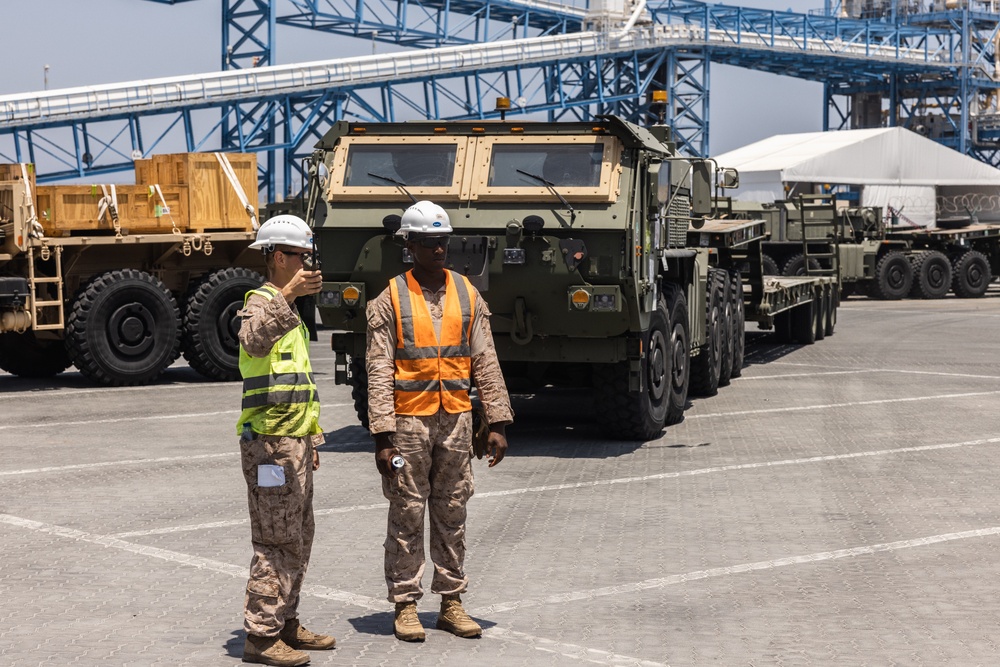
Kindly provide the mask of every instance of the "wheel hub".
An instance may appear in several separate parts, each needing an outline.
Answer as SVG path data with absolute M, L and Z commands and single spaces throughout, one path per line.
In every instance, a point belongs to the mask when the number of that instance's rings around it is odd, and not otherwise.
M 648 376 L 649 395 L 655 401 L 659 401 L 664 396 L 666 389 L 666 363 L 668 353 L 664 336 L 661 331 L 657 330 L 652 333 L 649 343 Z
M 227 348 L 233 350 L 238 349 L 238 337 L 242 319 L 237 314 L 242 304 L 241 302 L 233 302 L 227 307 L 221 310 L 216 323 L 216 327 L 219 334 L 220 342 Z
M 114 349 L 127 356 L 138 356 L 148 351 L 154 342 L 153 333 L 155 324 L 155 320 L 151 312 L 143 305 L 139 303 L 132 303 L 121 306 L 114 311 L 108 321 L 108 330 L 109 338 Z

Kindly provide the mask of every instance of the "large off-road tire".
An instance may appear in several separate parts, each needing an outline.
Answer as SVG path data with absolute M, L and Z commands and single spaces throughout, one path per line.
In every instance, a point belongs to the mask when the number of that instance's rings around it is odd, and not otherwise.
M 762 271 L 762 275 L 771 275 L 775 276 L 780 275 L 780 270 L 774 258 L 765 253 L 761 255 Z
M 595 413 L 602 428 L 608 436 L 620 439 L 649 440 L 658 437 L 663 430 L 671 397 L 671 386 L 672 382 L 670 341 L 671 333 L 665 300 L 661 298 L 660 302 L 651 315 L 649 329 L 643 334 L 643 346 L 644 354 L 641 364 L 641 372 L 643 376 L 643 388 L 636 392 L 629 391 L 629 367 L 627 362 L 611 364 L 594 364 L 595 393 Z
M 745 307 L 741 274 L 736 271 L 729 271 L 730 295 L 733 306 L 732 330 L 733 338 L 733 348 L 731 377 L 736 378 L 741 376 L 745 353 Z
M 720 269 L 715 271 L 715 280 L 719 282 L 722 293 L 722 308 L 720 324 L 722 329 L 722 341 L 720 359 L 719 387 L 728 386 L 731 382 L 734 351 L 734 321 L 735 315 L 728 272 Z
M 63 340 L 39 340 L 31 330 L 23 333 L 6 332 L 0 335 L 0 369 L 20 377 L 31 378 L 43 378 L 53 376 L 67 369 L 71 363 L 67 354 Z
M 803 276 L 807 275 L 806 268 L 806 259 L 803 253 L 798 253 L 788 258 L 782 269 L 781 275 L 786 276 Z M 809 264 L 810 270 L 820 270 L 820 265 L 818 260 L 810 257 Z
M 939 251 L 931 251 L 914 256 L 913 265 L 914 276 L 911 291 L 911 296 L 924 299 L 937 299 L 945 297 L 952 285 L 952 266 L 947 257 Z
M 681 422 L 686 408 L 690 384 L 690 336 L 687 301 L 683 289 L 676 285 L 667 285 L 663 290 L 670 324 L 670 372 L 671 376 L 670 395 L 665 422 L 668 427 Z
M 990 265 L 986 257 L 980 251 L 970 250 L 953 259 L 953 275 L 952 288 L 957 297 L 964 298 L 978 298 L 984 295 L 992 278 Z
M 351 394 L 358 419 L 361 425 L 366 429 L 370 427 L 368 411 L 369 398 L 367 370 L 364 359 L 356 359 L 352 358 L 349 365 L 350 375 L 348 381 L 351 387 Z
M 723 331 L 722 322 L 722 303 L 723 295 L 720 282 L 715 279 L 715 269 L 708 274 L 706 301 L 706 340 L 699 353 L 692 361 L 690 394 L 698 396 L 714 396 L 718 390 L 721 367 L 721 359 L 723 343 L 722 338 Z
M 224 381 L 232 381 L 240 378 L 239 365 L 239 332 L 241 320 L 237 313 L 243 306 L 247 292 L 261 286 L 265 281 L 261 275 L 249 269 L 232 267 L 209 274 L 189 292 L 185 305 L 181 333 L 181 347 L 184 357 L 195 371 L 210 379 Z
M 177 358 L 179 346 L 179 309 L 173 296 L 160 280 L 145 272 L 129 269 L 122 269 L 101 274 L 82 287 L 75 297 L 67 321 L 67 349 L 72 362 L 87 379 L 106 385 L 141 385 L 150 382 Z
M 869 294 L 874 298 L 884 300 L 898 300 L 904 298 L 910 291 L 912 285 L 913 275 L 912 266 L 904 254 L 898 251 L 889 251 L 876 262 L 874 279 Z

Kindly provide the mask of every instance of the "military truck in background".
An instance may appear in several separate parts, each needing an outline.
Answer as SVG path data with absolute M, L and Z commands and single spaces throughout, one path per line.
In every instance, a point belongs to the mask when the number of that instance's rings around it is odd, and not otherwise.
M 596 419 L 613 438 L 649 439 L 683 418 L 690 394 L 710 395 L 742 371 L 745 319 L 754 320 L 788 340 L 807 343 L 832 332 L 836 317 L 836 279 L 828 277 L 764 277 L 760 267 L 760 243 L 766 238 L 763 220 L 713 220 L 712 194 L 737 183 L 738 175 L 709 161 L 680 158 L 665 126 L 641 127 L 609 115 L 589 122 L 478 122 L 336 123 L 320 142 L 312 158 L 307 220 L 315 229 L 325 281 L 317 305 L 324 326 L 332 330 L 337 384 L 350 383 L 359 420 L 367 426 L 366 304 L 412 264 L 398 231 L 402 211 L 416 200 L 429 199 L 446 208 L 455 231 L 449 246 L 449 268 L 468 276 L 488 301 L 498 355 L 509 383 L 537 386 L 562 383 L 592 386 Z
M 246 248 L 255 237 L 257 197 L 256 157 L 252 154 L 174 154 L 136 161 L 136 185 L 36 186 L 31 164 L 0 165 L 0 369 L 22 377 L 47 377 L 62 372 L 72 364 L 88 379 L 104 385 L 137 385 L 150 382 L 182 354 L 192 368 L 212 380 L 238 379 L 238 309 L 242 308 L 245 293 L 263 283 L 261 254 Z
M 1000 272 L 1000 226 L 980 224 L 969 217 L 939 218 L 934 229 L 901 223 L 897 212 L 890 209 L 886 217 L 880 207 L 843 207 L 834 195 L 803 195 L 791 199 L 765 203 L 734 201 L 724 196 L 717 201 L 722 217 L 734 219 L 762 219 L 766 221 L 768 240 L 762 245 L 764 272 L 769 275 L 836 275 L 841 282 L 841 298 L 856 294 L 878 299 L 895 300 L 909 297 L 927 299 L 942 298 L 950 292 L 961 298 L 983 297 L 994 276 Z

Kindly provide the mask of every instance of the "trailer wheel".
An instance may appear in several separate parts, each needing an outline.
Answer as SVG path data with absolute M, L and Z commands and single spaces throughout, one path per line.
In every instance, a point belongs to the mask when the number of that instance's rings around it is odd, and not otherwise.
M 955 258 L 953 265 L 953 279 L 952 288 L 957 297 L 964 298 L 978 298 L 984 295 L 992 278 L 990 266 L 985 256 L 980 251 L 970 250 Z
M 672 374 L 671 333 L 666 305 L 663 298 L 651 315 L 649 328 L 643 337 L 644 356 L 641 365 L 644 388 L 637 392 L 629 391 L 629 366 L 628 362 L 611 364 L 594 364 L 595 394 L 595 413 L 605 433 L 612 437 L 639 440 L 648 440 L 658 437 L 663 430 L 671 397 Z
M 781 275 L 786 276 L 803 276 L 807 275 L 806 268 L 806 257 L 801 252 L 792 256 L 787 260 L 782 269 Z M 814 258 L 810 258 L 808 265 L 811 271 L 819 270 L 821 268 L 819 262 Z
M 912 296 L 924 299 L 934 299 L 943 298 L 948 292 L 952 284 L 952 267 L 947 257 L 939 251 L 930 251 L 916 256 L 913 265 L 914 278 L 911 292 Z
M 827 298 L 827 306 L 825 324 L 825 336 L 831 336 L 834 334 L 837 320 L 837 310 L 839 306 L 838 290 L 834 286 L 829 292 Z
M 706 306 L 706 341 L 701 347 L 700 353 L 692 360 L 691 383 L 690 393 L 699 396 L 712 396 L 717 393 L 721 369 L 722 339 L 722 302 L 721 283 L 714 278 L 715 270 L 710 270 L 707 285 Z
M 780 275 L 780 271 L 775 259 L 766 253 L 765 253 L 761 255 L 762 271 L 762 275 Z
M 913 270 L 911 265 L 904 254 L 898 251 L 890 251 L 876 262 L 874 281 L 871 286 L 870 295 L 876 299 L 889 300 L 898 300 L 904 298 L 910 291 L 913 278 Z
M 810 302 L 800 304 L 794 307 L 791 312 L 791 335 L 793 342 L 804 345 L 809 345 L 814 343 L 816 339 L 815 335 L 816 331 L 815 320 L 816 312 L 815 301 L 808 301 Z
M 175 299 L 161 281 L 147 273 L 130 269 L 122 269 L 101 274 L 82 287 L 75 298 L 67 322 L 67 349 L 71 360 L 85 377 L 105 385 L 140 385 L 150 382 L 178 357 L 180 313 Z
M 6 332 L 0 335 L 0 369 L 20 377 L 29 378 L 42 378 L 51 377 L 66 370 L 71 364 L 63 340 L 39 340 L 33 331 L 21 333 Z
M 735 329 L 734 322 L 735 313 L 732 301 L 731 284 L 727 271 L 720 269 L 715 271 L 714 276 L 719 285 L 722 296 L 720 319 L 720 325 L 721 333 L 719 387 L 728 386 L 731 382 L 734 352 L 734 333 Z
M 825 293 L 825 289 L 821 288 L 818 295 L 813 299 L 814 321 L 814 338 L 816 341 L 823 340 L 826 335 L 826 324 L 828 303 Z
M 666 426 L 673 425 L 681 422 L 686 408 L 690 382 L 690 336 L 687 301 L 683 290 L 677 285 L 669 284 L 664 287 L 664 297 L 669 317 L 670 335 L 670 344 L 669 348 L 671 381 L 670 394 L 665 421 Z
M 368 409 L 369 398 L 368 387 L 368 379 L 365 361 L 352 358 L 349 365 L 350 371 L 350 375 L 348 382 L 351 387 L 351 394 L 358 419 L 360 423 L 366 430 L 370 428 Z
M 239 331 L 241 322 L 237 313 L 243 306 L 247 292 L 261 286 L 265 281 L 261 275 L 249 269 L 231 267 L 211 273 L 192 289 L 186 300 L 181 333 L 181 347 L 184 357 L 195 371 L 210 379 L 222 381 L 232 381 L 240 378 L 239 365 Z
M 745 353 L 745 308 L 741 275 L 738 271 L 731 271 L 729 275 L 730 285 L 730 294 L 733 305 L 733 348 L 731 378 L 741 377 Z

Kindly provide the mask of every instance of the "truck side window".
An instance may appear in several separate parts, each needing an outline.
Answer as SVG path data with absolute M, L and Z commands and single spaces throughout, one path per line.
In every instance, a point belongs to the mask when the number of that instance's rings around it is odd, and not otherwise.
M 369 175 L 375 174 L 392 178 L 408 186 L 450 187 L 454 182 L 457 146 L 453 144 L 422 145 L 364 144 L 354 144 L 349 147 L 344 183 L 347 187 L 368 186 L 387 187 L 386 181 Z

